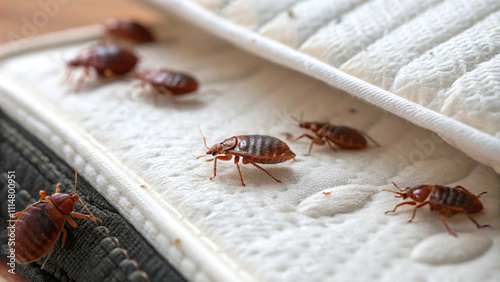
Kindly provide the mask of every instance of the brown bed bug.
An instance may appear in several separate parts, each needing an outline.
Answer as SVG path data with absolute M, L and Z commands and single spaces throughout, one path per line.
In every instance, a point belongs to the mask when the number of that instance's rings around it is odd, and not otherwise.
M 308 134 L 304 134 L 292 140 L 294 142 L 304 137 L 311 139 L 311 144 L 307 155 L 310 155 L 313 144 L 324 145 L 326 142 L 330 148 L 335 152 L 337 152 L 333 145 L 334 144 L 343 149 L 365 149 L 368 145 L 367 138 L 378 147 L 380 146 L 375 140 L 363 132 L 346 126 L 342 126 L 332 125 L 326 122 L 299 122 L 299 127 L 309 129 L 315 133 L 317 137 L 312 136 Z
M 412 188 L 408 187 L 403 190 L 397 186 L 394 182 L 390 182 L 400 191 L 386 190 L 387 189 L 381 190 L 397 194 L 395 197 L 400 198 L 404 200 L 408 198 L 413 201 L 404 202 L 396 205 L 394 209 L 384 213 L 395 212 L 397 208 L 403 205 L 417 205 L 414 209 L 412 217 L 408 222 L 412 222 L 415 217 L 417 209 L 429 204 L 430 211 L 434 211 L 440 214 L 441 219 L 444 225 L 450 234 L 456 237 L 456 233 L 452 232 L 446 220 L 446 217 L 450 217 L 457 213 L 464 213 L 478 228 L 491 227 L 488 225 L 479 225 L 470 215 L 470 213 L 476 213 L 483 210 L 483 205 L 479 200 L 480 196 L 486 192 L 475 195 L 470 192 L 461 186 L 449 187 L 438 185 L 421 185 Z
M 69 194 L 60 192 L 59 184 L 56 185 L 55 193 L 48 197 L 43 189 L 40 192 L 41 197 L 39 201 L 27 207 L 24 211 L 18 212 L 12 215 L 11 220 L 19 217 L 15 222 L 13 227 L 16 233 L 16 239 L 14 248 L 16 261 L 21 264 L 29 263 L 38 260 L 47 253 L 49 254 L 42 266 L 42 270 L 49 257 L 55 244 L 61 233 L 63 234 L 62 241 L 62 247 L 64 247 L 66 241 L 67 231 L 63 228 L 66 221 L 73 227 L 78 228 L 77 224 L 69 215 L 77 218 L 88 219 L 95 221 L 96 219 L 89 210 L 76 193 L 77 170 L 75 170 L 75 189 L 73 193 Z M 90 215 L 81 214 L 72 211 L 77 200 L 81 203 Z
M 153 95 L 154 103 L 158 106 L 158 95 L 161 94 L 165 95 L 171 99 L 174 104 L 176 104 L 174 97 L 195 92 L 198 88 L 198 81 L 190 75 L 174 71 L 163 69 L 151 70 L 143 72 L 133 73 L 129 76 L 138 78 L 141 80 L 140 84 L 132 87 L 131 91 L 134 87 L 141 86 L 141 95 L 143 95 L 147 84 L 151 85 L 154 90 Z
M 90 73 L 90 68 L 94 69 L 99 76 L 110 77 L 115 77 L 120 75 L 124 75 L 132 71 L 138 62 L 138 58 L 131 49 L 126 48 L 115 44 L 99 44 L 94 46 L 93 46 L 67 63 L 68 69 L 67 79 L 69 78 L 72 69 L 80 66 L 84 68 L 84 73 L 80 78 L 77 85 L 76 91 L 79 92 L 84 80 Z
M 296 156 L 290 149 L 286 143 L 274 137 L 263 135 L 243 135 L 230 137 L 210 148 L 207 147 L 205 138 L 202 133 L 204 144 L 207 149 L 206 155 L 211 155 L 215 157 L 206 161 L 214 161 L 214 176 L 210 180 L 216 177 L 216 172 L 217 160 L 230 161 L 234 155 L 234 162 L 238 170 L 242 185 L 245 186 L 239 165 L 240 156 L 243 164 L 251 164 L 263 171 L 276 181 L 280 183 L 283 182 L 273 177 L 268 171 L 256 164 L 277 164 L 292 159 Z M 223 154 L 223 156 L 215 156 L 219 154 Z M 199 158 L 205 156 L 204 155 L 197 157 Z
M 154 42 L 155 38 L 148 28 L 137 22 L 136 21 L 120 19 L 112 18 L 105 21 L 104 25 L 106 36 L 112 40 L 119 41 L 124 40 L 131 41 L 137 43 L 143 43 Z

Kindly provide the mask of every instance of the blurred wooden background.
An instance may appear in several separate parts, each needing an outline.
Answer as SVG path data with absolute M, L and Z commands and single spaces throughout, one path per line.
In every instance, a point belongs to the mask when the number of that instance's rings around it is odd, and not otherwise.
M 161 14 L 149 7 L 136 1 L 116 0 L 39 0 L 35 1 L 17 0 L 0 0 L 0 44 L 5 43 L 19 37 L 25 38 L 64 29 L 103 22 L 106 19 L 113 17 L 135 19 L 145 23 L 152 22 L 157 22 L 161 20 Z
M 115 0 L 39 0 L 35 1 L 17 0 L 0 0 L 0 44 L 6 43 L 12 40 L 31 37 L 55 31 L 92 24 L 100 23 L 109 18 L 113 17 L 134 19 L 146 23 L 161 21 L 162 15 L 148 6 L 135 1 Z M 8 273 L 8 266 L 0 259 L 0 281 L 14 281 L 12 282 L 29 281 L 17 271 L 15 275 Z

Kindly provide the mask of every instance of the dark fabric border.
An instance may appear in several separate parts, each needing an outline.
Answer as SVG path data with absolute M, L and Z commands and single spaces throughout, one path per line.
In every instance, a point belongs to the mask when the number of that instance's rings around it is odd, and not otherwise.
M 73 219 L 80 225 L 75 229 L 68 224 L 64 225 L 68 233 L 65 247 L 61 249 L 61 238 L 56 243 L 53 252 L 43 270 L 40 269 L 47 256 L 28 264 L 16 264 L 16 273 L 21 273 L 31 281 L 175 281 L 186 281 L 183 277 L 160 255 L 152 247 L 110 204 L 81 177 L 78 177 L 77 193 L 95 216 L 102 220 L 102 223 L 81 219 Z M 74 186 L 74 168 L 70 167 L 33 136 L 4 114 L 0 109 L 0 210 L 1 222 L 0 243 L 3 263 L 8 262 L 8 236 L 7 229 L 9 216 L 7 204 L 8 188 L 8 171 L 15 171 L 16 190 L 15 197 L 16 212 L 21 211 L 40 198 L 39 191 L 44 189 L 48 196 L 55 192 L 55 183 L 61 183 L 61 192 L 72 193 Z M 76 204 L 74 212 L 87 214 L 81 204 Z M 21 237 L 22 233 L 15 235 Z

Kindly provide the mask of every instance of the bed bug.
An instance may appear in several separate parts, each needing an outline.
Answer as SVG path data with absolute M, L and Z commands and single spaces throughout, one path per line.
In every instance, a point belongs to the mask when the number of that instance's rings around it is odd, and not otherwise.
M 206 161 L 214 161 L 214 176 L 210 180 L 216 177 L 216 172 L 217 160 L 230 161 L 234 155 L 234 162 L 237 167 L 242 185 L 245 186 L 239 165 L 240 156 L 243 164 L 251 164 L 264 172 L 276 181 L 280 183 L 283 182 L 273 177 L 268 171 L 256 164 L 277 164 L 292 159 L 296 156 L 290 149 L 286 143 L 274 137 L 263 135 L 243 135 L 230 137 L 210 148 L 206 146 L 206 140 L 202 133 L 204 144 L 207 149 L 206 155 L 211 155 L 215 157 Z M 219 154 L 223 154 L 223 156 L 215 156 Z M 205 156 L 204 155 L 197 157 L 199 158 Z
M 132 87 L 140 86 L 142 89 L 142 93 L 144 93 L 146 84 L 148 84 L 152 86 L 154 90 L 154 103 L 158 106 L 158 95 L 163 94 L 172 99 L 173 103 L 175 104 L 174 96 L 178 96 L 188 94 L 194 92 L 198 89 L 198 83 L 196 79 L 187 74 L 164 69 L 160 69 L 158 70 L 151 70 L 140 73 L 134 73 L 129 76 L 138 78 L 141 80 L 140 84 Z
M 304 134 L 292 140 L 294 142 L 304 137 L 311 139 L 311 144 L 307 155 L 310 155 L 313 144 L 324 145 L 325 141 L 334 152 L 337 152 L 333 145 L 334 144 L 343 149 L 365 149 L 368 145 L 367 138 L 377 146 L 381 146 L 376 141 L 365 133 L 355 129 L 345 126 L 340 126 L 332 125 L 326 122 L 299 122 L 299 127 L 309 129 L 315 133 L 317 137 L 312 136 L 308 134 Z
M 67 77 L 69 77 L 73 68 L 80 66 L 84 68 L 84 73 L 80 78 L 77 85 L 76 91 L 79 92 L 84 80 L 89 74 L 90 69 L 93 68 L 99 76 L 110 77 L 115 77 L 120 75 L 124 75 L 133 70 L 138 61 L 138 58 L 132 50 L 115 44 L 100 44 L 93 46 L 67 63 L 68 71 Z
M 386 190 L 387 189 L 381 190 L 397 194 L 395 197 L 400 198 L 404 200 L 408 198 L 413 201 L 404 202 L 396 205 L 394 209 L 384 213 L 395 212 L 397 208 L 403 205 L 417 205 L 414 209 L 412 218 L 407 222 L 411 222 L 415 217 L 417 209 L 429 204 L 430 210 L 439 213 L 442 221 L 444 225 L 450 234 L 456 237 L 456 233 L 452 232 L 446 220 L 446 217 L 450 217 L 457 213 L 464 213 L 478 228 L 491 227 L 488 225 L 479 225 L 470 215 L 470 213 L 476 213 L 483 210 L 483 205 L 479 200 L 480 196 L 487 192 L 483 192 L 477 195 L 473 194 L 461 186 L 449 187 L 438 185 L 421 185 L 412 188 L 408 187 L 403 190 L 397 186 L 394 182 L 390 182 L 400 191 Z
M 24 211 L 18 212 L 12 215 L 11 220 L 17 218 L 13 227 L 16 233 L 15 250 L 15 258 L 18 263 L 23 264 L 29 263 L 38 260 L 47 253 L 50 253 L 42 266 L 42 270 L 49 257 L 55 244 L 61 233 L 63 234 L 62 241 L 62 247 L 64 247 L 66 241 L 67 231 L 63 228 L 66 221 L 73 227 L 78 228 L 77 224 L 69 215 L 77 218 L 88 219 L 95 221 L 97 219 L 89 210 L 76 193 L 77 172 L 75 169 L 75 190 L 72 194 L 61 193 L 59 188 L 60 184 L 56 185 L 55 193 L 48 197 L 43 189 L 40 192 L 41 197 L 39 201 L 27 207 Z M 73 212 L 74 205 L 78 200 L 90 215 Z
M 125 40 L 132 41 L 137 43 L 141 43 L 154 42 L 155 39 L 150 30 L 141 24 L 137 22 L 130 20 L 124 20 L 113 18 L 107 20 L 104 24 L 105 32 L 107 37 L 113 40 Z

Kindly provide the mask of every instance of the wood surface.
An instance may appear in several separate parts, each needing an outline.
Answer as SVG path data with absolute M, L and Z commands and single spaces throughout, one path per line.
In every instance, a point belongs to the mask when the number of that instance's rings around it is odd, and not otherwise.
M 0 0 L 0 44 L 13 40 L 21 38 L 26 38 L 54 31 L 62 30 L 91 24 L 100 23 L 109 18 L 113 17 L 134 19 L 145 23 L 161 21 L 162 15 L 156 11 L 149 7 L 136 1 L 114 0 L 40 0 L 36 1 L 20 0 Z

